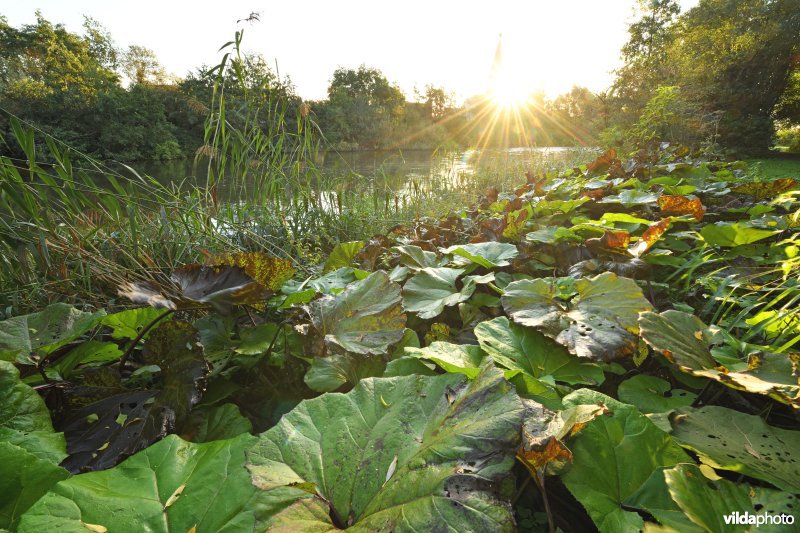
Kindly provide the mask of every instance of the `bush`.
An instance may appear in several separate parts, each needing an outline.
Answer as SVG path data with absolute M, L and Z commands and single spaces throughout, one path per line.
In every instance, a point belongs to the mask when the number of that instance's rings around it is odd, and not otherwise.
M 776 145 L 784 147 L 791 152 L 800 152 L 800 126 L 793 126 L 795 127 L 786 128 L 778 130 L 776 134 Z

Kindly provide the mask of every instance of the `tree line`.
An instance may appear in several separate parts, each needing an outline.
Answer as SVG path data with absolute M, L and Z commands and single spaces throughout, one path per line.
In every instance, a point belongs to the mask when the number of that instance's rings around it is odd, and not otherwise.
M 486 95 L 473 96 L 458 106 L 446 88 L 429 85 L 407 96 L 376 67 L 338 68 L 332 75 L 326 100 L 302 102 L 289 77 L 280 78 L 260 54 L 246 54 L 228 64 L 242 82 L 225 88 L 230 121 L 242 120 L 257 107 L 280 102 L 280 114 L 290 129 L 300 117 L 309 115 L 324 146 L 342 149 L 424 148 L 482 146 L 633 145 L 664 140 L 740 153 L 765 153 L 775 142 L 800 150 L 800 7 L 797 0 L 701 0 L 696 7 L 682 14 L 675 0 L 640 0 L 638 19 L 629 26 L 629 39 L 621 51 L 623 62 L 610 89 L 598 93 L 579 86 L 553 99 L 534 93 L 520 108 L 500 108 Z M 85 17 L 82 34 L 74 33 L 38 14 L 34 24 L 13 27 L 0 15 L 0 131 L 6 140 L 0 154 L 18 156 L 9 138 L 9 116 L 16 115 L 77 150 L 99 158 L 126 161 L 191 157 L 204 149 L 204 127 L 220 72 L 204 65 L 180 79 L 167 75 L 153 51 L 136 45 L 121 50 L 99 22 Z M 271 112 L 267 108 L 259 120 L 270 120 Z

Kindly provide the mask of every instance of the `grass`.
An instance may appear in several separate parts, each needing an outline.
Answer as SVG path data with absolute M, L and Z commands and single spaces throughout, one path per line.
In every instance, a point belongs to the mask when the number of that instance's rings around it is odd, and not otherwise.
M 747 162 L 753 170 L 754 174 L 762 179 L 770 180 L 784 178 L 791 178 L 800 179 L 800 154 L 786 154 L 784 155 L 777 155 L 773 157 L 747 160 Z

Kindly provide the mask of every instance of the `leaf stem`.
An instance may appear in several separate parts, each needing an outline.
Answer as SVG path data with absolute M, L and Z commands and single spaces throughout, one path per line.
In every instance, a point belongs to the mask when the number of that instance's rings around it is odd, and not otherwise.
M 119 366 L 119 372 L 122 373 L 126 363 L 135 348 L 141 340 L 156 324 L 169 315 L 176 311 L 173 309 L 169 309 L 151 321 L 151 322 L 144 326 L 135 339 L 130 344 L 120 359 Z

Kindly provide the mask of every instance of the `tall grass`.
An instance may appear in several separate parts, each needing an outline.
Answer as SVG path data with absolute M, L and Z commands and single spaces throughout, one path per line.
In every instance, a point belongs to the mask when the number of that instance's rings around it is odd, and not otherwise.
M 237 32 L 235 39 L 223 47 L 223 60 L 210 71 L 215 75 L 213 94 L 204 132 L 204 144 L 194 163 L 207 165 L 207 182 L 163 183 L 128 166 L 124 174 L 74 150 L 17 117 L 10 117 L 14 139 L 26 156 L 24 162 L 0 157 L 0 313 L 13 314 L 37 309 L 54 300 L 107 308 L 116 308 L 116 285 L 129 279 L 163 280 L 173 268 L 221 251 L 258 250 L 295 260 L 298 268 L 309 271 L 336 242 L 365 238 L 425 216 L 443 216 L 475 201 L 478 195 L 490 186 L 512 191 L 524 177 L 523 164 L 489 158 L 465 165 L 454 156 L 431 176 L 413 177 L 402 183 L 381 168 L 368 177 L 351 170 L 337 174 L 322 172 L 315 162 L 326 147 L 324 138 L 303 106 L 293 114 L 279 82 L 274 86 L 249 86 L 245 62 L 240 51 L 242 32 Z M 536 171 L 546 170 L 552 160 L 544 156 L 533 162 Z M 577 153 L 574 161 L 562 162 L 561 166 L 583 163 L 592 155 Z M 42 147 L 52 163 L 42 164 Z M 235 100 L 227 96 L 232 90 L 239 92 Z

